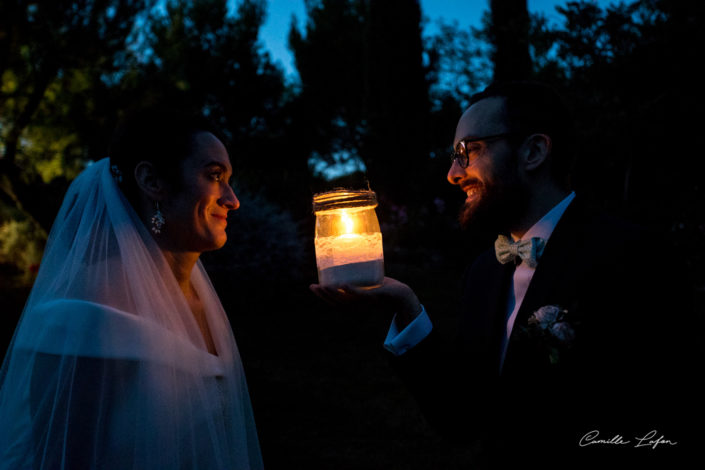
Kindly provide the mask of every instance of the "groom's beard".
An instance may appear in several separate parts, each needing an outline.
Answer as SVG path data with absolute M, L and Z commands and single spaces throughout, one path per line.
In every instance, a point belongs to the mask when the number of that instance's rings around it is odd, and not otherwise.
M 505 171 L 500 180 L 485 183 L 479 188 L 480 194 L 474 200 L 467 202 L 461 207 L 459 215 L 459 222 L 462 229 L 470 232 L 496 235 L 501 233 L 505 234 L 509 232 L 513 224 L 527 208 L 529 191 L 520 181 L 515 172 Z

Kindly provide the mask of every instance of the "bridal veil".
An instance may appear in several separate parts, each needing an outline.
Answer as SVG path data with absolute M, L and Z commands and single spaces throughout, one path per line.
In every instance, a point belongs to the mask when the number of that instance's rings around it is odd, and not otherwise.
M 199 260 L 193 271 L 192 282 L 203 303 L 218 355 L 210 354 L 185 298 L 158 247 L 116 184 L 107 158 L 90 165 L 71 184 L 50 234 L 40 270 L 0 371 L 0 469 L 57 469 L 82 468 L 119 469 L 254 469 L 263 467 L 242 364 L 227 316 Z

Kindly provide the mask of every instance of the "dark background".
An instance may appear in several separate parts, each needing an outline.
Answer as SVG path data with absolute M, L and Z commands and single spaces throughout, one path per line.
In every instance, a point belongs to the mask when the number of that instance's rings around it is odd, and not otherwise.
M 224 0 L 172 1 L 162 11 L 146 0 L 48 1 L 0 0 L 0 273 L 3 325 L 15 325 L 37 270 L 47 234 L 68 184 L 88 161 L 104 157 L 113 127 L 129 106 L 170 101 L 201 111 L 218 122 L 229 138 L 241 208 L 230 218 L 228 246 L 202 257 L 231 319 L 246 370 L 267 468 L 418 469 L 462 466 L 472 455 L 449 454 L 415 408 L 413 400 L 387 366 L 382 344 L 391 318 L 378 312 L 345 312 L 328 309 L 307 290 L 316 279 L 311 202 L 313 193 L 339 186 L 370 187 L 378 193 L 387 274 L 411 285 L 442 328 L 452 328 L 460 273 L 484 242 L 459 231 L 455 216 L 464 196 L 445 181 L 455 125 L 470 95 L 495 79 L 519 78 L 544 80 L 559 89 L 575 112 L 578 132 L 578 156 L 573 183 L 577 191 L 596 207 L 662 230 L 676 249 L 688 255 L 686 267 L 699 312 L 705 304 L 705 185 L 703 181 L 703 82 L 701 62 L 705 56 L 705 1 L 641 0 L 601 8 L 590 2 L 567 2 L 559 10 L 559 24 L 528 13 L 525 0 L 490 1 L 482 29 L 466 31 L 449 22 L 432 35 L 422 35 L 420 4 L 413 0 L 309 0 L 305 27 L 289 31 L 300 81 L 287 81 L 256 38 L 266 10 L 265 2 L 246 0 L 228 17 Z M 317 169 L 350 160 L 364 163 L 364 170 L 331 180 Z M 15 328 L 2 329 L 3 352 Z

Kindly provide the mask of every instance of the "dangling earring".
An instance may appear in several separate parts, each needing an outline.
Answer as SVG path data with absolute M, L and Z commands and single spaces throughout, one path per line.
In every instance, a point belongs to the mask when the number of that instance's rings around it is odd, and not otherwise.
M 165 223 L 165 219 L 159 208 L 159 204 L 160 203 L 156 202 L 156 213 L 152 216 L 151 221 L 151 230 L 155 235 L 159 235 L 161 232 L 161 230 Z

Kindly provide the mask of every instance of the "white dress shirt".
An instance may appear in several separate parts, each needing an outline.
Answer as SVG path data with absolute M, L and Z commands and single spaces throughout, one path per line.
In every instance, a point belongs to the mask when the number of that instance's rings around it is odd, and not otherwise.
M 423 306 L 421 314 L 404 329 L 399 332 L 395 315 L 384 344 L 385 348 L 396 355 L 401 355 L 424 339 L 432 331 L 432 324 Z M 509 338 L 517 315 L 535 270 L 522 262 L 516 268 L 512 280 L 507 301 L 506 313 L 507 317 L 506 328 L 502 340 L 502 355 L 500 364 L 503 365 L 504 359 Z M 533 237 L 540 237 L 547 243 L 555 227 L 565 211 L 574 198 L 576 193 L 572 192 L 554 207 L 525 233 L 521 239 L 515 239 L 515 241 L 529 239 Z

